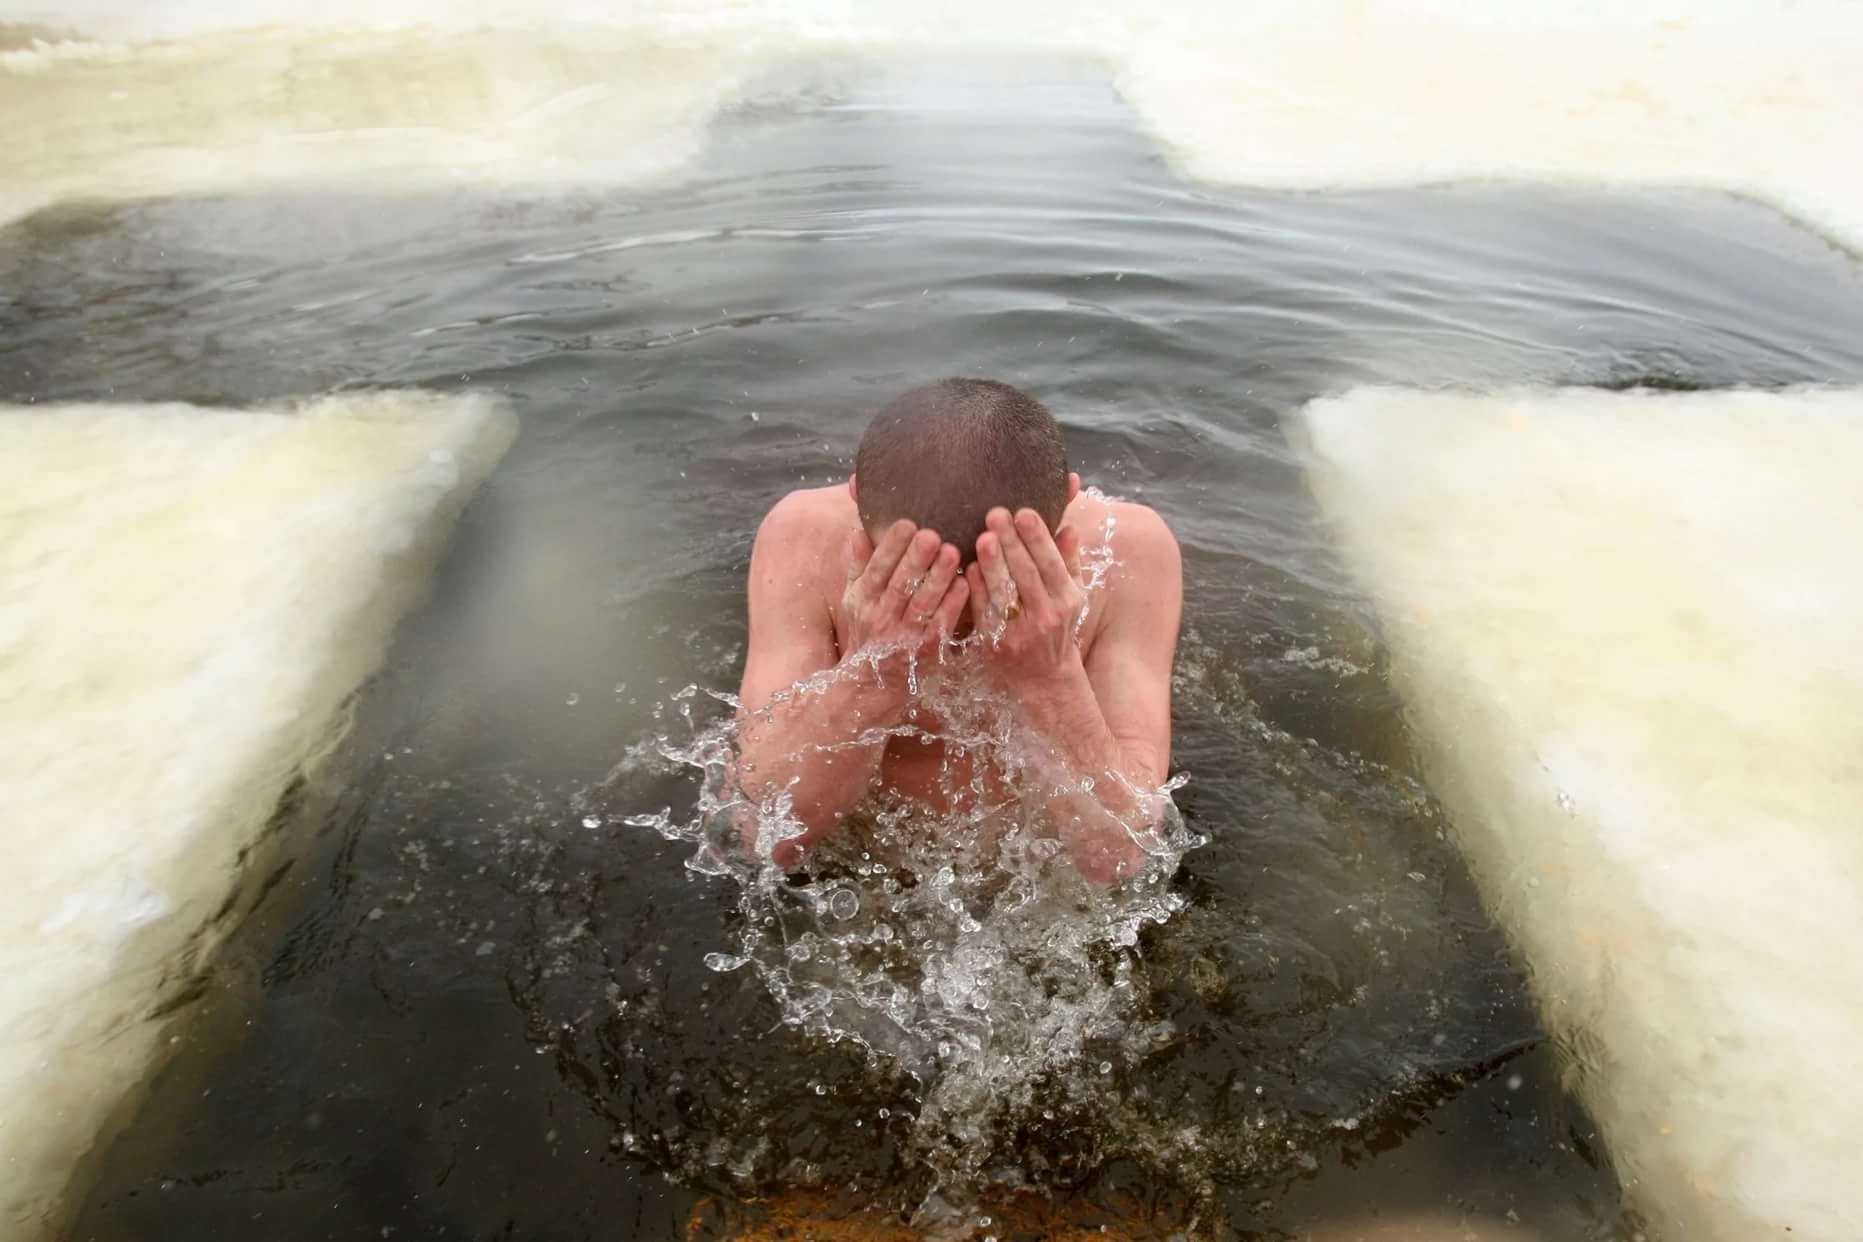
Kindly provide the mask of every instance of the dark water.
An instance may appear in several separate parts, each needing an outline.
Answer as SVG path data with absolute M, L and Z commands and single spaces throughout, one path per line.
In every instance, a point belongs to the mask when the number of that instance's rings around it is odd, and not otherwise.
M 1333 1216 L 1430 1208 L 1514 1216 L 1555 1239 L 1626 1239 L 1636 1230 L 1588 1120 L 1564 1094 L 1525 989 L 1415 774 L 1370 613 L 1337 566 L 1281 436 L 1280 419 L 1310 397 L 1362 383 L 1731 385 L 1863 380 L 1863 286 L 1853 260 L 1758 205 L 1693 195 L 1608 196 L 1499 186 L 1330 195 L 1220 192 L 1181 183 L 1103 83 L 1048 69 L 1013 77 L 944 68 L 856 77 L 725 117 L 705 160 L 675 187 L 565 199 L 263 197 L 59 210 L 0 234 L 0 399 L 243 402 L 360 386 L 495 389 L 523 418 L 521 440 L 466 516 L 429 606 L 405 629 L 334 779 L 306 792 L 286 873 L 207 982 L 192 1025 L 134 1125 L 100 1156 L 73 1235 L 80 1238 L 668 1238 L 727 1234 L 749 1198 L 803 1187 L 840 1209 L 910 1207 L 922 1175 L 901 1152 L 914 1084 L 785 1029 L 754 976 L 705 971 L 704 954 L 728 947 L 729 893 L 684 871 L 685 849 L 637 829 L 583 826 L 581 799 L 626 751 L 668 727 L 654 709 L 687 682 L 734 689 L 743 651 L 742 578 L 756 520 L 787 489 L 841 478 L 866 415 L 900 388 L 942 374 L 992 375 L 1030 388 L 1058 411 L 1088 481 L 1159 508 L 1183 541 L 1188 593 L 1176 707 L 1179 806 L 1214 842 L 1188 856 L 1176 880 L 1190 908 L 1145 943 L 1150 1012 L 1175 1031 L 1140 1062 L 1106 1076 L 1101 1104 L 1022 1119 L 1001 1144 L 1067 1216 L 1280 1240 Z M 692 799 L 681 780 L 634 773 L 604 797 L 646 812 Z

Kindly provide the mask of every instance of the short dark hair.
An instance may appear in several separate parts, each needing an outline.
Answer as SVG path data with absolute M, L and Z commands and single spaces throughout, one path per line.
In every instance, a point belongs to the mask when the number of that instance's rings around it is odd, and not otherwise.
M 989 379 L 948 378 L 918 387 L 893 400 L 874 416 L 864 434 L 854 461 L 860 522 L 871 533 L 903 517 L 932 530 L 959 549 L 962 564 L 974 560 L 977 537 L 985 530 L 985 516 L 992 507 L 1034 508 L 1053 531 L 1058 527 L 1068 499 L 1069 470 L 1059 423 L 1039 401 L 1010 385 Z

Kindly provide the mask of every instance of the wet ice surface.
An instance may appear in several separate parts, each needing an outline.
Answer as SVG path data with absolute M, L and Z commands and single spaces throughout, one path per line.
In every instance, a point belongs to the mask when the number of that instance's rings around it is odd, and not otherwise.
M 695 1203 L 812 1189 L 838 1209 L 917 1210 L 944 1168 L 974 1174 L 980 1202 L 1014 1184 L 1113 1219 L 1196 1222 L 1216 1236 L 1288 1237 L 1321 1218 L 1408 1207 L 1516 1214 L 1558 1239 L 1630 1236 L 1587 1120 L 1564 1099 L 1529 1003 L 1414 770 L 1368 613 L 1333 562 L 1277 423 L 1310 396 L 1364 382 L 1770 383 L 1859 377 L 1853 264 L 1760 207 L 1711 199 L 1474 189 L 1332 196 L 1217 194 L 1177 184 L 1104 87 L 1071 79 L 985 89 L 927 112 L 910 83 L 733 117 L 690 184 L 663 194 L 563 200 L 266 198 L 65 211 L 0 234 L 0 397 L 239 400 L 385 383 L 504 391 L 525 419 L 521 441 L 467 518 L 433 600 L 363 704 L 343 780 L 306 800 L 300 854 L 206 989 L 179 1060 L 154 1086 L 141 1121 L 102 1155 L 75 1236 L 120 1239 L 225 1235 L 681 1237 Z M 1189 830 L 1210 839 L 1155 885 L 1169 920 L 1140 920 L 1134 945 L 1080 946 L 1079 996 L 1117 1001 L 1029 1066 L 1044 1016 L 1012 1026 L 1000 992 L 982 1010 L 1013 1087 L 907 1039 L 877 1053 L 790 1014 L 747 948 L 741 885 L 688 870 L 694 848 L 624 821 L 661 812 L 690 823 L 700 786 L 689 773 L 615 761 L 673 731 L 684 686 L 734 690 L 743 655 L 743 571 L 757 518 L 786 489 L 840 478 L 866 412 L 909 383 L 940 373 L 999 375 L 1053 403 L 1084 476 L 1160 510 L 1185 545 L 1188 622 L 1176 673 L 1175 799 Z M 855 939 L 880 913 L 872 886 L 825 875 L 769 897 L 806 934 Z M 910 1003 L 956 1023 L 976 985 L 943 966 Z M 751 958 L 720 974 L 707 955 Z

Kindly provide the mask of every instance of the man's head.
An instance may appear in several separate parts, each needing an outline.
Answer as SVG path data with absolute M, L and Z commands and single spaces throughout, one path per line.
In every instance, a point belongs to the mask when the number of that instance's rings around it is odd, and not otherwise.
M 934 531 L 958 548 L 963 564 L 971 561 L 991 507 L 1033 508 L 1054 531 L 1079 484 L 1070 474 L 1060 430 L 1055 418 L 1040 402 L 1010 385 L 988 380 L 952 377 L 913 389 L 888 404 L 871 420 L 858 449 L 851 486 L 863 527 L 873 536 L 901 517 Z

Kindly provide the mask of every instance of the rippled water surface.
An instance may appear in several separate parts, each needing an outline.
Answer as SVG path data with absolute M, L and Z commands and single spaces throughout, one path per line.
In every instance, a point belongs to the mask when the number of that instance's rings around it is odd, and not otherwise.
M 1180 182 L 1103 82 L 1054 67 L 877 66 L 724 117 L 704 160 L 675 186 L 599 197 L 260 197 L 59 209 L 0 233 L 0 399 L 239 402 L 355 386 L 486 387 L 506 394 L 524 421 L 519 443 L 468 514 L 432 597 L 363 701 L 340 776 L 298 799 L 294 860 L 195 1002 L 201 1015 L 130 1129 L 99 1157 L 76 1237 L 665 1237 L 729 1235 L 769 1196 L 807 1192 L 814 1212 L 909 1211 L 927 1178 L 910 1138 L 924 1085 L 853 1047 L 790 1027 L 754 972 L 713 973 L 702 959 L 738 943 L 733 886 L 688 873 L 689 848 L 620 820 L 692 805 L 690 778 L 616 760 L 679 724 L 671 696 L 688 684 L 733 690 L 743 657 L 743 575 L 757 518 L 785 490 L 842 478 L 866 415 L 900 389 L 941 374 L 991 375 L 1030 388 L 1058 411 L 1087 480 L 1160 509 L 1184 543 L 1188 608 L 1176 679 L 1178 806 L 1209 842 L 1170 881 L 1184 909 L 1140 940 L 1144 1049 L 1099 1062 L 998 1126 L 988 1176 L 1037 1187 L 1055 1218 L 1277 1239 L 1353 1211 L 1448 1208 L 1518 1218 L 1553 1238 L 1620 1238 L 1635 1232 L 1588 1121 L 1564 1096 L 1518 969 L 1481 907 L 1412 763 L 1370 613 L 1336 564 L 1280 431 L 1305 399 L 1361 383 L 1711 385 L 1863 380 L 1863 292 L 1853 260 L 1763 207 L 1701 195 L 1608 196 L 1495 185 L 1331 195 L 1211 191 Z

